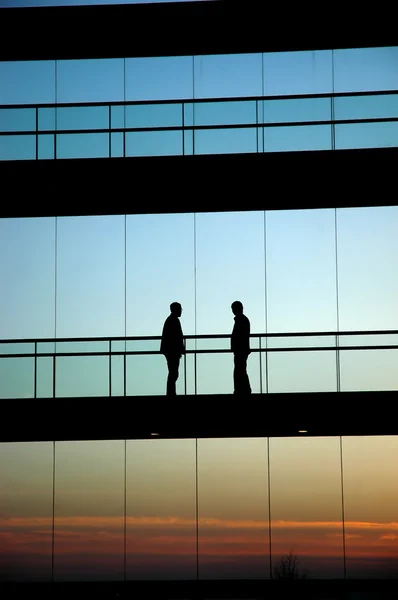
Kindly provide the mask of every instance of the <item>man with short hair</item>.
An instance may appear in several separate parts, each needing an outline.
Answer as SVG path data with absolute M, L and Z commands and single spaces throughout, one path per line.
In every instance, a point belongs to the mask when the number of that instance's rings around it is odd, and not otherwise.
M 243 304 L 239 301 L 234 301 L 231 306 L 232 311 L 235 316 L 235 321 L 231 337 L 231 349 L 234 354 L 234 394 L 246 395 L 251 394 L 251 388 L 247 372 L 247 360 L 250 353 L 250 321 L 243 313 Z
M 166 395 L 176 395 L 176 384 L 179 374 L 179 365 L 182 354 L 185 354 L 185 349 L 182 328 L 179 318 L 182 313 L 182 309 L 181 304 L 177 302 L 170 303 L 170 314 L 166 319 L 163 327 L 160 352 L 165 355 L 167 361 L 168 369 L 167 388 Z

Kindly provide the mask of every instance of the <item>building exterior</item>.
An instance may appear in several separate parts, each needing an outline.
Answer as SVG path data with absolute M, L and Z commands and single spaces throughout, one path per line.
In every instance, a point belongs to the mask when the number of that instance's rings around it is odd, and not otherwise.
M 1 394 L 7 426 L 2 433 L 3 520 L 2 580 L 36 582 L 100 581 L 163 586 L 161 593 L 174 597 L 202 585 L 203 594 L 258 594 L 261 587 L 293 574 L 314 593 L 334 584 L 337 592 L 368 590 L 397 577 L 396 463 L 398 440 L 390 412 L 397 388 L 397 311 L 398 208 L 392 189 L 398 142 L 398 48 L 385 31 L 379 38 L 363 26 L 325 35 L 321 23 L 302 14 L 286 17 L 272 8 L 264 21 L 236 3 L 196 2 L 133 6 L 3 9 L 8 29 L 18 26 L 26 46 L 0 46 L 0 174 L 6 191 L 1 210 Z M 165 360 L 158 352 L 160 331 L 171 301 L 181 301 L 187 352 L 182 361 L 176 401 L 165 400 Z M 229 334 L 233 324 L 230 303 L 240 298 L 253 325 L 249 371 L 253 396 L 234 400 Z M 293 30 L 282 35 L 276 24 L 283 22 Z

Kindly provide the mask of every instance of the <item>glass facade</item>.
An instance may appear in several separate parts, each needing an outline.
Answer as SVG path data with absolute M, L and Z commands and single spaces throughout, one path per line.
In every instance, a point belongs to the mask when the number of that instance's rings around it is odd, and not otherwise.
M 101 59 L 0 62 L 0 160 L 54 159 L 246 153 L 393 147 L 398 145 L 398 47 L 335 50 L 240 54 Z
M 165 360 L 159 353 L 159 338 L 171 302 L 178 301 L 184 306 L 181 321 L 188 351 L 181 364 L 178 393 L 232 393 L 232 361 L 228 339 L 233 327 L 232 301 L 241 300 L 251 323 L 251 354 L 248 365 L 253 392 L 285 392 L 383 390 L 398 389 L 396 363 L 398 323 L 394 300 L 398 294 L 398 278 L 396 273 L 398 206 L 280 211 L 240 211 L 232 212 L 9 219 L 0 219 L 0 281 L 3 292 L 0 299 L 0 397 L 7 398 L 60 396 L 162 395 L 167 372 Z
M 298 578 L 323 579 L 396 577 L 397 483 L 395 475 L 398 447 L 397 436 L 331 437 L 152 440 L 118 440 L 63 442 L 6 443 L 0 445 L 1 506 L 0 527 L 0 581 L 24 581 L 179 580 L 283 578 L 283 567 L 290 555 L 295 561 L 295 573 Z
M 248 369 L 253 392 L 305 392 L 397 389 L 398 320 L 395 302 L 398 292 L 398 206 L 376 208 L 71 217 L 0 220 L 0 398 L 34 398 L 164 394 L 166 367 L 157 339 L 172 301 L 181 301 L 188 354 L 182 363 L 177 394 L 231 394 L 233 367 L 228 337 L 233 325 L 230 303 L 240 299 L 251 322 L 252 337 Z M 396 470 L 398 446 L 397 436 L 346 437 L 234 439 L 173 439 L 14 443 L 0 444 L 0 581 L 97 581 L 285 578 L 287 565 L 296 578 L 396 578 L 398 528 Z M 396 47 L 254 54 L 0 63 L 0 160 L 54 159 L 296 151 L 398 146 L 398 51 Z M 287 335 L 308 332 L 311 337 Z

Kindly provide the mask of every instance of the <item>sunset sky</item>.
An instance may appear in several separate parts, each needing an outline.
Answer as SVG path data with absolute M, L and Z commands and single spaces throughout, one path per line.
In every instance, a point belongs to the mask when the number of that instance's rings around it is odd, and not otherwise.
M 2 579 L 51 579 L 54 565 L 54 580 L 88 579 L 124 579 L 124 548 L 126 544 L 126 579 L 197 578 L 269 577 L 271 547 L 273 567 L 290 549 L 299 558 L 301 569 L 311 578 L 344 576 L 343 507 L 344 519 L 346 570 L 348 577 L 397 577 L 398 545 L 397 483 L 398 437 L 346 437 L 342 439 L 344 503 L 342 497 L 339 438 L 206 439 L 197 441 L 198 465 L 196 490 L 196 440 L 134 440 L 74 442 L 40 443 L 1 444 L 0 559 Z M 53 500 L 53 456 L 55 460 L 54 505 Z M 54 534 L 54 562 L 52 567 L 53 530 Z

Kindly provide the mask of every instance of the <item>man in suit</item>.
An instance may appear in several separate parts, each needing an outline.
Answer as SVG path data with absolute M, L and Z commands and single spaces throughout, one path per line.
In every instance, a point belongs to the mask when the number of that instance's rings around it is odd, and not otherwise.
M 179 365 L 181 357 L 185 352 L 183 334 L 181 324 L 179 318 L 182 313 L 182 309 L 181 304 L 177 302 L 173 302 L 170 306 L 170 314 L 166 319 L 163 327 L 160 351 L 166 358 L 168 367 L 167 390 L 167 395 L 176 395 L 176 384 L 179 374 Z
M 247 360 L 250 353 L 250 321 L 243 313 L 243 304 L 239 301 L 234 301 L 231 306 L 235 321 L 231 337 L 231 349 L 234 354 L 234 394 L 246 395 L 251 394 L 251 388 L 247 372 Z

